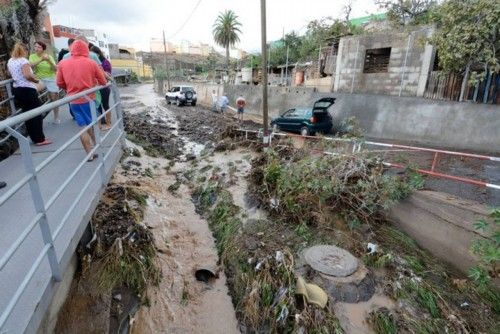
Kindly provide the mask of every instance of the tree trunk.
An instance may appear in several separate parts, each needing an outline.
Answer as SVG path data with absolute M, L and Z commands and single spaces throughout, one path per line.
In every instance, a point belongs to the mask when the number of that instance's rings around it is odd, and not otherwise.
M 464 97 L 466 88 L 467 88 L 470 71 L 470 66 L 471 66 L 470 62 L 469 62 L 466 67 L 466 71 L 462 82 L 461 90 L 459 100 L 460 102 L 464 101 Z
M 226 72 L 228 82 L 229 80 L 229 65 L 230 61 L 229 54 L 229 46 L 226 46 Z

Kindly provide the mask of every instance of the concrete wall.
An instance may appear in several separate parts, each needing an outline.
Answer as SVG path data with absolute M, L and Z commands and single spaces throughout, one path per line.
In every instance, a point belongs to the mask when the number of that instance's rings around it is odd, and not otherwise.
M 270 117 L 276 117 L 282 112 L 294 107 L 311 106 L 317 99 L 327 96 L 333 96 L 337 98 L 336 104 L 330 109 L 336 128 L 343 119 L 355 116 L 368 138 L 380 140 L 392 140 L 401 142 L 459 150 L 468 150 L 477 152 L 500 153 L 500 108 L 495 105 L 430 100 L 412 97 L 397 97 L 385 95 L 352 94 L 340 93 L 324 93 L 315 88 L 305 87 L 282 87 L 270 86 L 268 92 L 269 111 Z M 258 116 L 262 115 L 261 107 L 262 99 L 262 87 L 253 85 L 219 85 L 186 83 L 194 86 L 198 94 L 199 103 L 207 106 L 211 105 L 211 93 L 214 88 L 220 96 L 223 92 L 228 96 L 231 106 L 235 105 L 236 98 L 240 95 L 246 98 L 247 104 L 246 112 Z
M 488 237 L 484 232 L 475 230 L 473 224 L 479 219 L 483 218 L 488 220 L 488 212 L 486 208 L 474 202 L 452 197 L 448 194 L 430 191 L 418 191 L 389 211 L 388 217 L 398 228 L 406 233 L 424 248 L 440 259 L 451 264 L 465 273 L 478 262 L 469 250 L 472 240 Z
M 401 96 L 423 96 L 428 74 L 430 70 L 433 57 L 433 47 L 425 43 L 425 39 L 432 34 L 433 28 L 425 28 L 417 31 L 396 33 L 382 33 L 367 35 L 347 37 L 340 40 L 335 75 L 335 83 L 334 88 L 335 92 L 373 93 L 380 94 L 399 95 L 401 89 Z M 368 49 L 387 48 L 391 49 L 388 71 L 383 73 L 363 73 L 366 51 Z
M 479 152 L 485 152 L 500 153 L 500 107 L 492 105 L 429 100 L 421 98 L 401 97 L 395 97 L 380 95 L 350 94 L 334 94 L 338 99 L 332 110 L 334 124 L 347 117 L 353 116 L 357 118 L 367 137 L 383 140 L 390 140 L 458 150 L 469 150 Z

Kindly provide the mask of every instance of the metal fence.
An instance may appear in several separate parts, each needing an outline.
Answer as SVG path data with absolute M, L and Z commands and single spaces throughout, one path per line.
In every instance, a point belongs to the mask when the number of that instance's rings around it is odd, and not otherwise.
M 440 178 L 492 189 L 496 191 L 500 191 L 500 184 L 493 184 L 480 180 L 457 176 L 437 171 L 437 163 L 442 156 L 448 156 L 462 158 L 467 158 L 491 161 L 495 163 L 500 163 L 500 157 L 454 151 L 412 146 L 361 140 L 341 138 L 314 136 L 304 136 L 295 134 L 278 132 L 273 131 L 270 137 L 272 142 L 272 137 L 279 137 L 300 138 L 306 140 L 322 140 L 334 142 L 341 142 L 350 145 L 350 150 L 353 154 L 362 152 L 363 148 L 369 146 L 380 147 L 388 149 L 402 149 L 406 152 L 424 152 L 433 154 L 432 162 L 432 166 L 428 169 L 418 167 L 414 170 L 421 174 L 428 175 L 432 177 Z M 415 167 L 392 162 L 383 161 L 384 166 L 395 168 L 402 168 Z M 245 133 L 245 139 L 248 139 L 248 133 L 257 134 L 257 137 L 262 137 L 262 132 L 254 130 L 240 129 L 237 130 Z M 343 153 L 324 151 L 319 150 L 322 153 L 332 155 L 342 155 Z M 392 151 L 382 151 L 387 153 Z
M 105 87 L 98 86 L 75 95 L 66 97 L 54 102 L 48 103 L 30 111 L 24 112 L 19 114 L 14 104 L 10 80 L 0 82 L 0 84 L 6 87 L 8 95 L 7 99 L 0 102 L 1 105 L 8 103 L 14 116 L 0 122 L 0 132 L 5 131 L 18 141 L 21 155 L 26 175 L 14 184 L 10 185 L 6 192 L 0 198 L 0 208 L 28 183 L 32 201 L 36 211 L 36 215 L 12 243 L 8 249 L 3 249 L 0 253 L 0 272 L 4 269 L 31 232 L 38 226 L 42 236 L 44 245 L 25 276 L 20 279 L 18 285 L 6 307 L 0 315 L 0 333 L 3 333 L 4 327 L 9 317 L 19 301 L 43 260 L 48 259 L 53 280 L 60 281 L 63 269 L 57 258 L 54 245 L 54 241 L 60 233 L 80 200 L 96 177 L 100 175 L 102 189 L 107 183 L 105 167 L 105 162 L 117 146 L 124 144 L 124 133 L 122 111 L 118 89 L 112 83 L 105 86 L 111 88 L 114 103 L 108 110 L 98 117 L 96 110 L 95 103 L 91 103 L 92 123 L 77 133 L 39 164 L 35 166 L 29 140 L 19 130 L 20 124 L 34 117 L 50 111 L 54 108 L 65 105 L 74 100 L 83 97 L 92 102 L 89 95 Z M 97 141 L 94 147 L 54 192 L 48 200 L 44 201 L 37 176 L 46 167 L 53 161 L 85 132 L 92 127 Z M 98 152 L 98 164 L 94 164 L 95 168 L 90 176 L 77 195 L 64 216 L 52 232 L 50 228 L 47 213 L 77 174 L 87 163 L 87 159 L 91 157 Z M 115 110 L 116 120 L 110 130 L 102 136 L 97 124 L 103 118 Z M 116 136 L 111 146 L 106 147 L 102 144 L 108 137 L 112 140 Z

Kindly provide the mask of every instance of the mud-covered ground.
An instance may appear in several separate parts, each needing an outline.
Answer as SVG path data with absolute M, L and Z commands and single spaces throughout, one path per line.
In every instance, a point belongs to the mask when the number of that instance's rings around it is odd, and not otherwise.
M 134 333 L 252 333 L 256 332 L 331 333 L 438 333 L 445 331 L 456 333 L 495 332 L 498 316 L 482 301 L 466 278 L 437 261 L 405 235 L 385 225 L 375 228 L 364 226 L 353 231 L 337 219 L 310 212 L 321 223 L 310 225 L 305 217 L 285 218 L 273 209 L 278 204 L 271 198 L 259 198 L 252 172 L 267 173 L 278 166 L 277 160 L 266 167 L 266 159 L 254 159 L 260 156 L 252 144 L 235 135 L 237 127 L 259 129 L 259 125 L 253 122 L 237 123 L 233 113 L 219 115 L 203 107 L 180 107 L 168 105 L 152 91 L 152 85 L 137 85 L 124 88 L 122 94 L 129 147 L 100 207 L 104 214 L 96 213 L 97 220 L 115 211 L 109 223 L 119 227 L 101 229 L 105 246 L 120 253 L 116 239 L 131 240 L 130 228 L 120 229 L 121 224 L 129 224 L 130 212 L 141 211 L 134 219 L 153 236 L 132 234 L 153 244 L 156 253 L 152 262 L 155 266 L 141 294 L 123 283 L 106 294 L 95 296 L 92 282 L 81 280 L 74 283 L 59 331 L 77 333 L 102 332 L 105 327 L 113 333 L 126 329 Z M 359 303 L 338 302 L 331 296 L 325 309 L 300 304 L 294 297 L 296 274 L 302 273 L 308 280 L 316 277 L 301 262 L 299 254 L 304 248 L 319 243 L 334 244 L 347 249 L 364 262 L 373 278 L 371 285 L 374 296 Z M 208 269 L 216 275 L 207 282 L 199 282 L 195 276 L 196 269 Z M 369 239 L 380 246 L 378 253 L 371 257 L 365 254 L 366 243 Z M 159 279 L 155 279 L 155 272 L 161 272 Z M 293 163 L 285 156 L 286 165 Z M 97 323 L 88 320 L 93 317 Z

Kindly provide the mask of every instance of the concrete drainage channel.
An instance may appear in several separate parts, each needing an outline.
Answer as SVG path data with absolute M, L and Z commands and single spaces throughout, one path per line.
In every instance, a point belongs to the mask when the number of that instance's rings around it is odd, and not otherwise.
M 420 248 L 407 236 L 380 221 L 352 228 L 333 217 L 330 210 L 312 210 L 308 213 L 326 218 L 319 223 L 288 221 L 275 209 L 281 202 L 274 196 L 256 200 L 255 169 L 259 167 L 258 158 L 263 155 L 247 146 L 238 148 L 240 137 L 230 137 L 204 143 L 215 152 L 193 150 L 193 156 L 188 159 L 182 153 L 169 162 L 160 157 L 147 157 L 148 151 L 138 150 L 142 158 L 129 157 L 134 163 L 122 162 L 126 172 L 117 177 L 117 182 L 133 175 L 138 181 L 131 186 L 144 189 L 149 196 L 144 202 L 147 207 L 145 219 L 155 238 L 155 245 L 163 271 L 163 278 L 158 287 L 151 288 L 147 306 L 141 306 L 134 316 L 135 308 L 127 309 L 127 294 L 116 290 L 110 298 L 121 316 L 115 321 L 132 324 L 132 333 L 176 332 L 230 332 L 269 332 L 292 329 L 299 333 L 327 330 L 348 333 L 396 333 L 388 330 L 380 331 L 373 319 L 382 319 L 383 323 L 399 330 L 417 325 L 435 332 L 455 331 L 460 322 L 471 332 L 481 332 L 498 318 L 475 294 L 449 286 L 451 280 L 465 280 L 463 276 L 438 263 Z M 173 126 L 174 117 L 160 118 L 163 122 L 144 122 L 143 126 L 164 127 L 168 133 L 175 132 L 175 136 L 157 137 L 154 145 L 165 148 L 172 141 L 186 134 L 186 119 L 198 117 L 208 119 L 210 115 L 204 111 L 185 108 L 175 115 L 180 124 Z M 309 294 L 321 306 L 301 305 L 295 300 Z M 404 211 L 421 193 L 417 193 L 392 210 Z M 454 212 L 472 223 L 482 214 L 480 209 L 470 216 Z M 415 217 L 400 214 L 398 219 L 414 227 Z M 409 229 L 417 241 L 431 239 L 438 245 L 437 233 L 420 238 Z M 367 255 L 367 242 L 374 242 L 380 247 Z M 439 208 L 426 208 L 434 216 L 439 215 Z M 207 222 L 216 240 L 217 256 Z M 453 219 L 441 212 L 441 217 L 448 223 Z M 459 308 L 465 302 L 473 306 L 468 309 Z M 458 252 L 468 252 L 465 244 Z M 228 288 L 234 304 L 227 295 Z M 158 108 L 158 117 L 164 111 Z M 130 105 L 133 110 L 140 105 Z

